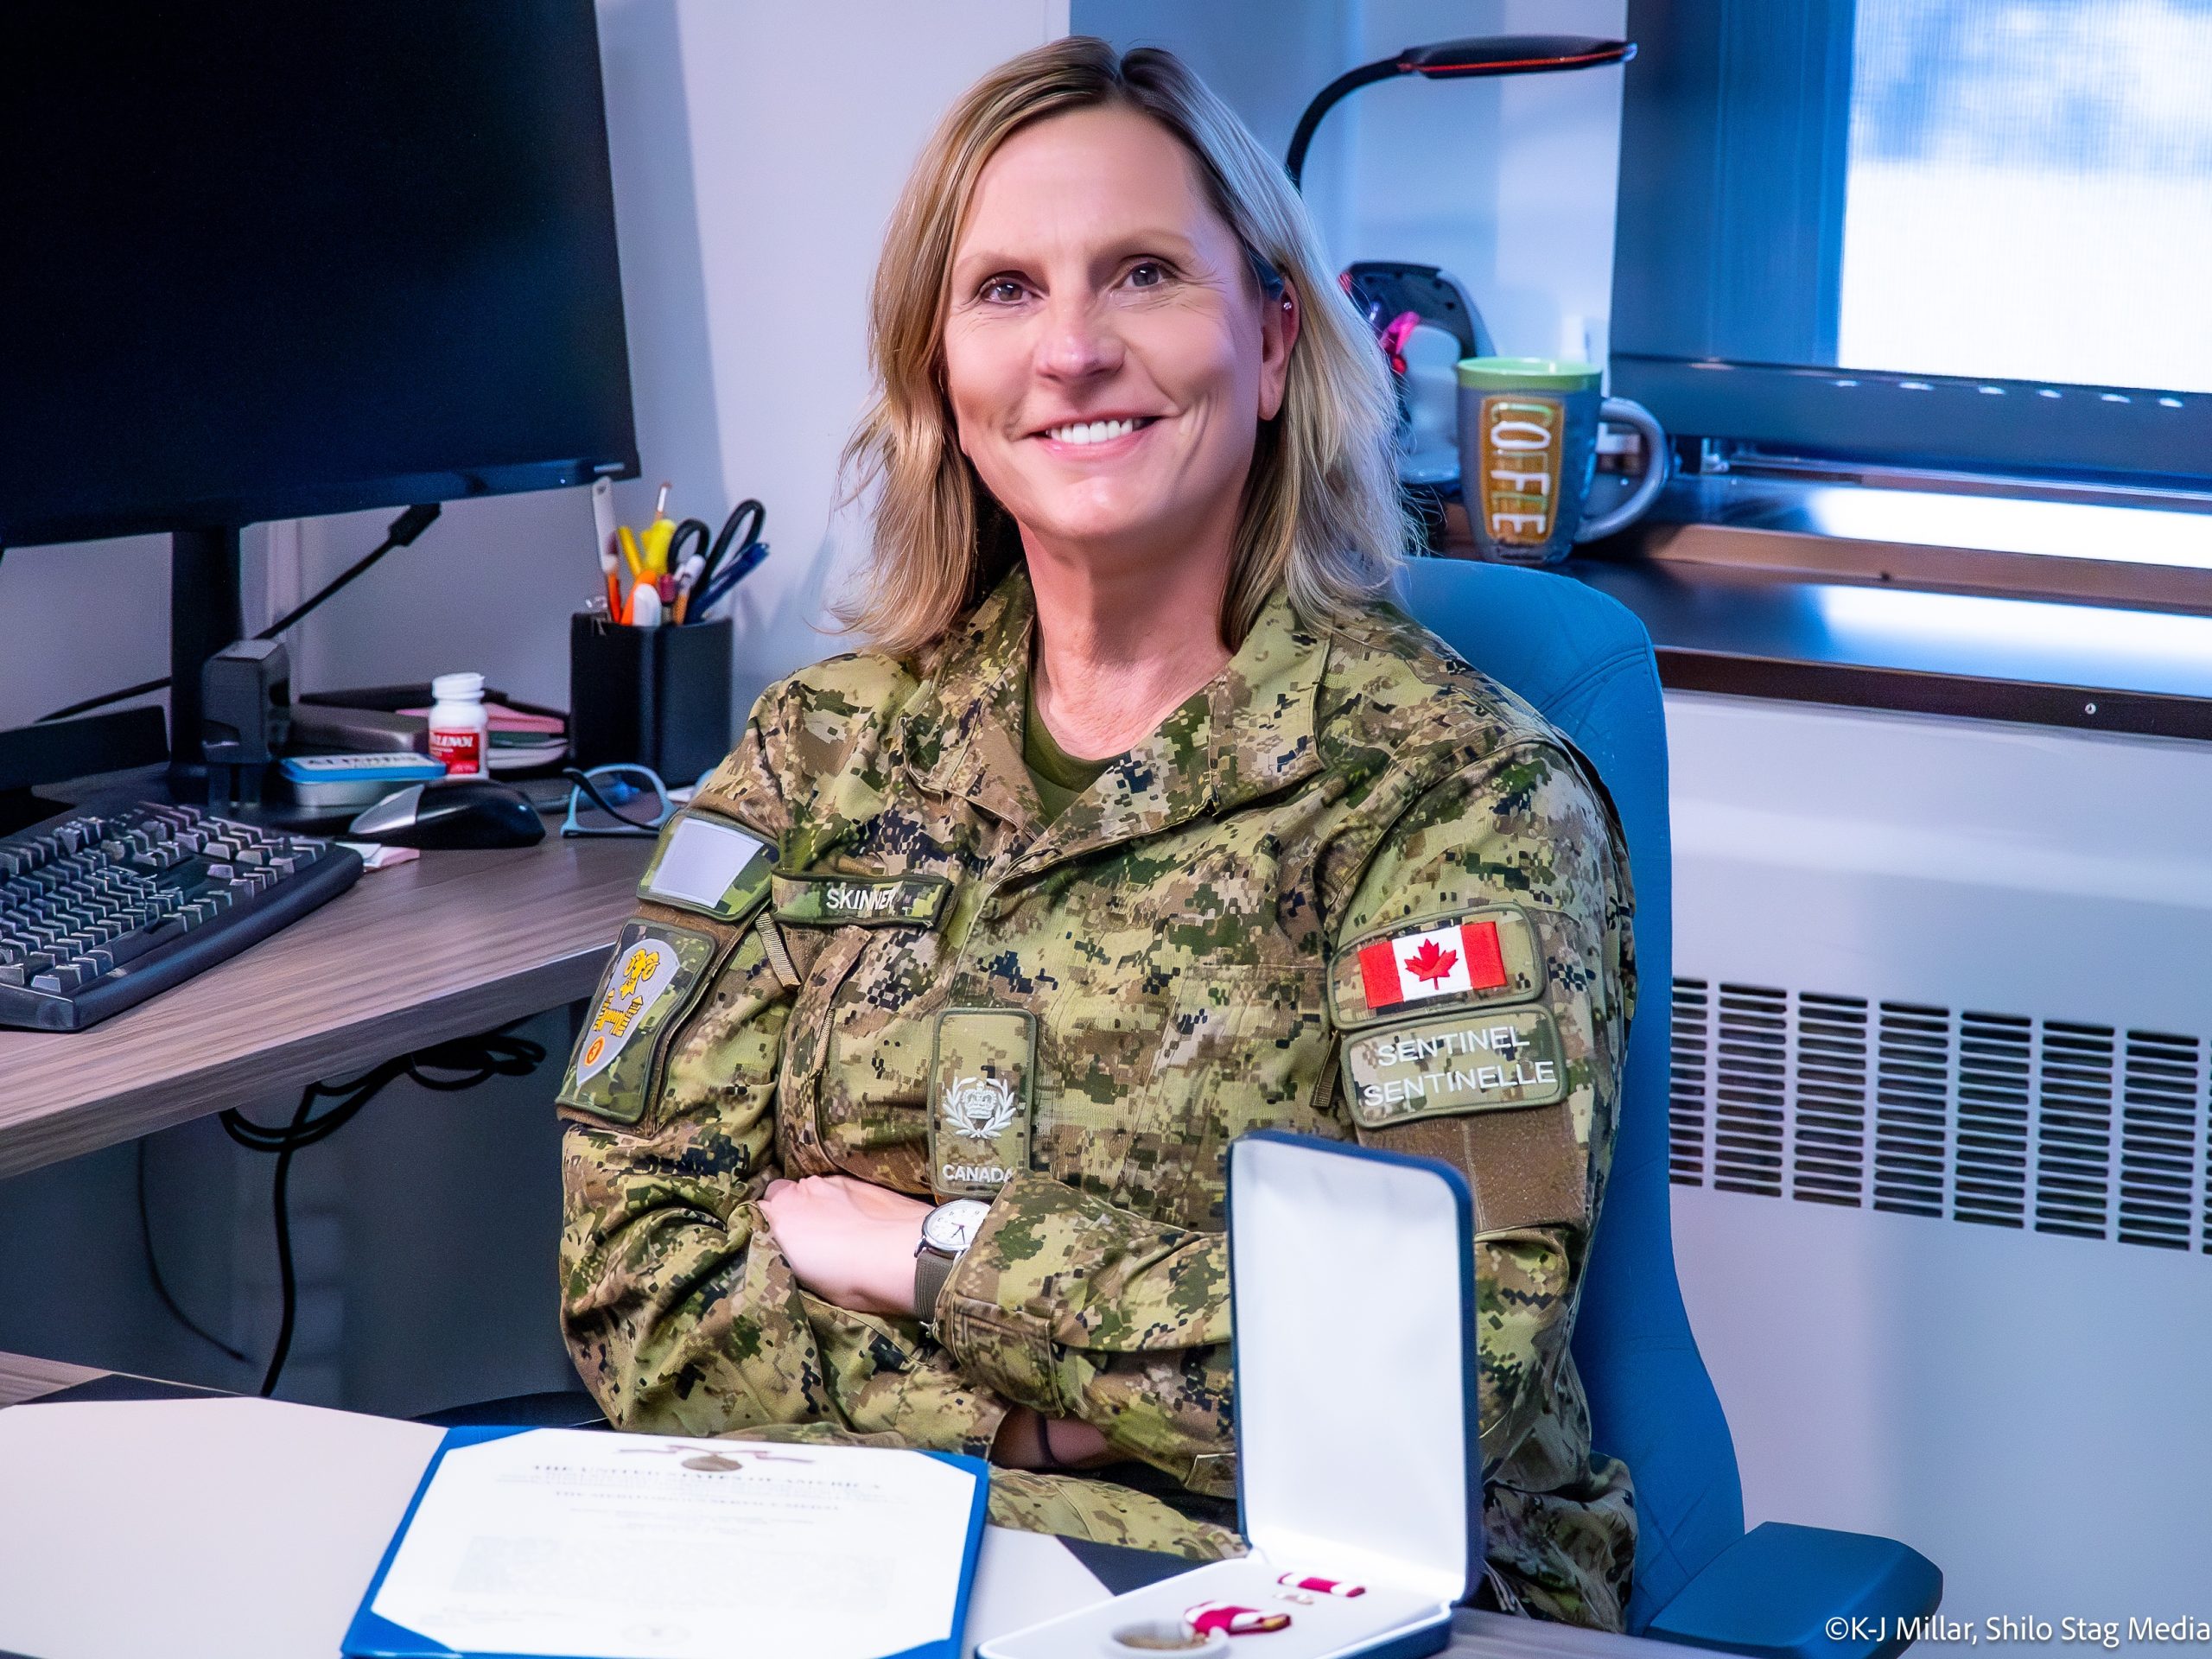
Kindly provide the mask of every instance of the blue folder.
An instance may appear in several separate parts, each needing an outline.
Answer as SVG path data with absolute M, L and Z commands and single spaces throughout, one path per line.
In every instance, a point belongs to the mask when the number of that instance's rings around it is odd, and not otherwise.
M 372 1611 L 418 1510 L 446 1455 L 452 1450 L 524 1433 L 559 1432 L 514 1427 L 462 1427 L 448 1429 L 428 1465 L 344 1638 L 341 1650 L 346 1659 L 579 1659 L 578 1656 L 497 1653 L 462 1653 L 400 1626 Z M 974 1482 L 951 1627 L 941 1639 L 923 1643 L 881 1659 L 961 1659 L 961 1641 L 980 1550 L 988 1504 L 988 1465 L 980 1459 L 952 1453 L 922 1452 L 912 1454 L 932 1458 L 969 1473 Z

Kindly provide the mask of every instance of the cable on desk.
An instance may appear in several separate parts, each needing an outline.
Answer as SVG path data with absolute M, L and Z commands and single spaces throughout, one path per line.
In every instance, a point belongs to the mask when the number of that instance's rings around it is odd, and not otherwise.
M 492 1033 L 440 1044 L 381 1064 L 352 1082 L 309 1084 L 289 1122 L 281 1128 L 256 1122 L 234 1109 L 220 1113 L 219 1120 L 232 1141 L 251 1151 L 275 1155 L 277 1160 L 272 1185 L 272 1205 L 278 1262 L 281 1310 L 278 1332 L 259 1394 L 272 1396 L 288 1357 L 296 1319 L 297 1292 L 289 1217 L 289 1180 L 293 1156 L 338 1131 L 391 1083 L 404 1075 L 429 1090 L 453 1093 L 477 1086 L 497 1076 L 520 1077 L 531 1074 L 546 1058 L 543 1046 L 512 1034 L 511 1026 Z M 318 1116 L 313 1113 L 317 1100 L 337 1102 Z
M 147 1191 L 147 1137 L 141 1136 L 136 1143 L 136 1173 L 137 1205 L 145 1262 L 154 1289 L 165 1309 L 183 1328 L 240 1363 L 251 1363 L 250 1357 L 217 1337 L 199 1324 L 182 1307 L 169 1289 L 161 1269 L 151 1230 Z
M 254 636 L 257 639 L 270 639 L 293 626 L 359 577 L 391 550 L 410 544 L 441 515 L 441 505 L 431 503 L 410 506 L 391 522 L 382 542 L 318 592 Z M 42 724 L 73 717 L 167 688 L 171 681 L 165 676 L 87 699 L 41 716 L 36 723 Z M 172 744 L 197 743 L 197 735 L 172 734 Z

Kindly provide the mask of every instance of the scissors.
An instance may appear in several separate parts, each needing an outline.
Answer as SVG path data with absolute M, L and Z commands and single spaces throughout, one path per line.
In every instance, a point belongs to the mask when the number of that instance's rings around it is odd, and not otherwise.
M 733 509 L 716 536 L 704 521 L 690 518 L 679 524 L 669 544 L 667 569 L 675 569 L 683 563 L 688 540 L 696 537 L 696 552 L 704 555 L 704 563 L 695 586 L 710 582 L 732 547 L 741 548 L 759 539 L 765 524 L 765 508 L 757 499 L 747 498 Z M 750 522 L 741 538 L 738 527 L 749 518 Z
M 745 551 L 757 543 L 765 524 L 765 507 L 757 499 L 747 498 L 732 509 L 717 536 L 702 519 L 688 518 L 678 524 L 667 547 L 667 569 L 680 570 L 690 555 L 702 558 L 688 591 L 702 594 L 713 585 L 734 545 L 738 550 L 739 563 L 744 563 Z M 747 525 L 741 538 L 738 530 L 741 524 Z M 759 562 L 757 555 L 744 568 Z M 703 609 L 707 601 L 702 598 L 699 608 Z M 726 580 L 721 589 L 726 592 L 729 583 Z M 696 549 L 689 546 L 696 539 Z

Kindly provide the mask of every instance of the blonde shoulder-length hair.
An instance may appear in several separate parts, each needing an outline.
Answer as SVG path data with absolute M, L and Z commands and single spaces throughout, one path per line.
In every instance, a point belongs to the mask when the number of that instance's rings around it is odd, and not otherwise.
M 1372 335 L 1333 279 L 1310 218 L 1284 173 L 1234 113 L 1172 52 L 1146 47 L 1119 55 L 1103 40 L 1073 35 L 1022 54 L 984 76 L 952 106 L 916 163 L 889 225 L 871 300 L 870 353 L 878 392 L 843 453 L 848 500 L 874 489 L 874 547 L 859 587 L 836 607 L 840 620 L 895 655 L 932 645 L 1020 559 L 1019 534 L 961 452 L 940 372 L 952 252 L 979 175 L 992 155 L 1018 129 L 1057 114 L 1103 105 L 1134 108 L 1157 121 L 1185 148 L 1213 207 L 1236 237 L 1264 293 L 1294 284 L 1301 315 L 1279 416 L 1260 425 L 1220 620 L 1224 642 L 1236 645 L 1280 584 L 1303 616 L 1322 626 L 1348 620 L 1385 593 L 1410 531 L 1393 462 L 1395 398 Z

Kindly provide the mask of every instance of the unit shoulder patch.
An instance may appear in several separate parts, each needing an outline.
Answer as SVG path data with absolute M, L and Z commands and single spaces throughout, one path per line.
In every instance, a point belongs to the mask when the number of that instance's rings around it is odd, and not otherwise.
M 1548 1007 L 1470 1009 L 1395 1023 L 1345 1038 L 1341 1058 L 1347 1097 L 1355 1120 L 1371 1130 L 1416 1119 L 1550 1104 L 1566 1097 L 1569 1086 L 1557 1027 Z
M 1497 906 L 1410 919 L 1356 938 L 1340 950 L 1332 965 L 1329 986 L 1330 1013 L 1338 1030 L 1351 1032 L 1388 1020 L 1467 1005 L 1510 1004 L 1535 1001 L 1545 988 L 1545 967 L 1536 932 L 1526 912 L 1516 906 Z
M 556 1103 L 626 1126 L 643 1119 L 658 1038 L 690 1001 L 716 955 L 717 941 L 707 933 L 658 922 L 634 920 L 624 926 L 556 1096 Z
M 728 921 L 740 921 L 767 896 L 774 849 L 737 823 L 689 808 L 672 820 L 639 881 L 639 897 Z
M 804 925 L 900 925 L 933 927 L 942 918 L 953 883 L 944 875 L 909 874 L 882 876 L 777 872 L 772 879 L 775 920 Z

